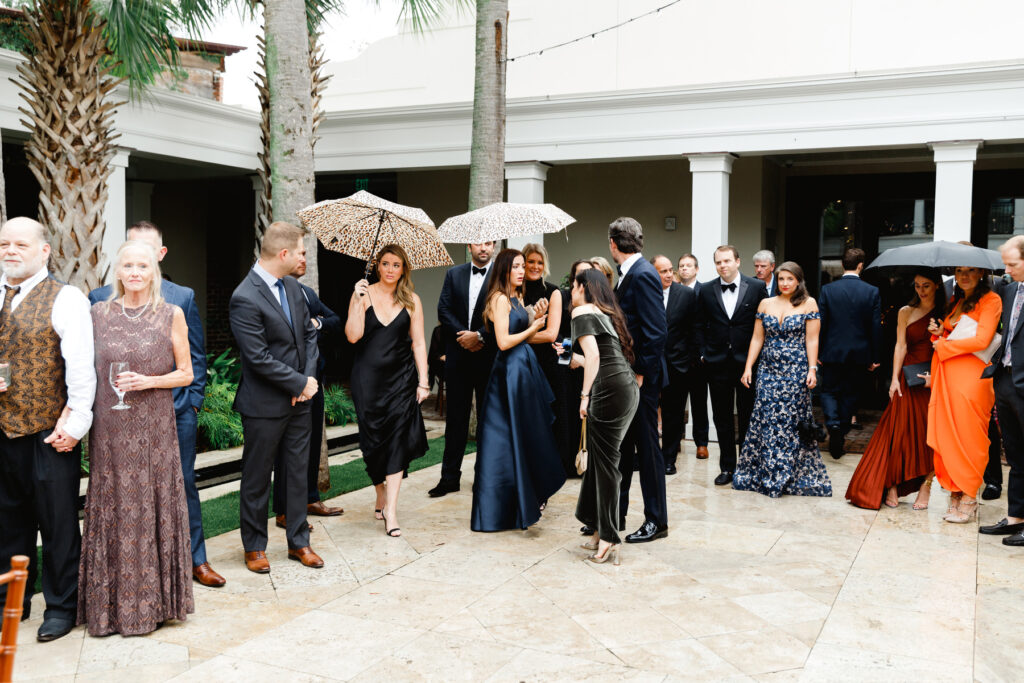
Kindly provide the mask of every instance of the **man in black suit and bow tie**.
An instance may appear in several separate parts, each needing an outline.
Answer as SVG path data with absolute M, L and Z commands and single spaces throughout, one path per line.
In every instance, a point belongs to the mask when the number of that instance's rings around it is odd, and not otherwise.
M 760 250 L 754 254 L 752 260 L 754 264 L 755 272 L 755 278 L 761 281 L 765 286 L 768 298 L 777 296 L 779 291 L 777 281 L 774 275 L 776 260 L 774 253 L 769 250 Z
M 640 389 L 640 401 L 637 411 L 620 447 L 620 470 L 622 474 L 620 493 L 620 515 L 623 525 L 628 507 L 628 495 L 634 469 L 639 469 L 644 508 L 645 520 L 639 529 L 625 538 L 627 543 L 647 542 L 667 536 L 668 531 L 665 480 L 665 466 L 658 439 L 657 416 L 659 398 L 664 381 L 663 356 L 666 333 L 666 321 L 661 281 L 656 269 L 642 257 L 643 235 L 641 225 L 631 217 L 617 218 L 609 227 L 609 247 L 612 258 L 618 264 L 619 278 L 616 285 L 616 296 L 625 316 L 635 352 L 634 369 Z
M 740 260 L 738 250 L 732 245 L 722 245 L 714 251 L 714 262 L 720 278 L 704 283 L 698 297 L 697 339 L 709 386 L 714 424 L 718 435 L 720 455 L 720 473 L 713 482 L 717 485 L 731 484 L 737 459 L 737 443 L 741 446 L 748 430 L 754 400 L 753 384 L 749 389 L 740 382 L 754 328 L 756 314 L 760 301 L 767 297 L 767 291 L 762 281 L 744 276 L 739 272 Z M 733 420 L 733 407 L 735 403 L 738 420 L 738 442 Z
M 829 436 L 829 450 L 833 458 L 838 459 L 843 455 L 843 440 L 850 427 L 850 422 L 868 372 L 875 370 L 879 366 L 881 354 L 880 298 L 877 288 L 861 280 L 860 274 L 864 267 L 865 252 L 858 248 L 847 248 L 842 258 L 843 276 L 821 288 L 818 302 L 821 318 L 821 404 Z
M 474 394 L 476 400 L 478 425 L 482 418 L 481 409 L 496 350 L 493 343 L 486 343 L 484 323 L 482 317 L 490 275 L 494 241 L 468 245 L 471 258 L 471 262 L 450 268 L 446 275 L 438 302 L 438 315 L 445 344 L 445 376 L 448 412 L 445 433 L 445 443 L 440 482 L 427 493 L 432 497 L 440 497 L 460 490 L 461 467 L 468 437 L 469 421 Z
M 665 464 L 666 476 L 677 473 L 676 463 L 685 429 L 683 417 L 689 386 L 690 372 L 697 353 L 695 333 L 696 313 L 696 295 L 692 289 L 674 281 L 674 272 L 672 263 L 666 256 L 658 255 L 651 261 L 661 279 L 663 299 L 666 317 L 666 339 L 664 353 L 667 372 L 667 382 L 661 392 L 662 430 L 662 454 Z
M 240 350 L 242 373 L 233 408 L 241 414 L 244 433 L 240 495 L 240 525 L 247 569 L 257 573 L 269 573 L 270 566 L 265 553 L 267 545 L 267 514 L 271 472 L 278 452 L 283 456 L 287 481 L 287 525 L 288 557 L 308 567 L 321 568 L 324 562 L 310 547 L 306 505 L 307 489 L 306 473 L 311 431 L 310 401 L 320 389 L 316 379 L 318 360 L 317 334 L 298 281 L 289 275 L 305 257 L 304 230 L 286 222 L 274 222 L 267 228 L 261 246 L 259 259 L 231 297 L 229 308 L 230 327 Z
M 983 377 L 993 377 L 997 412 L 1003 445 L 1010 468 L 1007 484 L 1008 514 L 999 523 L 979 528 L 980 534 L 1005 535 L 1002 544 L 1010 546 L 1024 546 L 1024 336 L 1022 329 L 1024 323 L 1024 236 L 1013 236 L 1000 249 L 1006 272 L 1012 279 L 1011 283 L 1003 287 L 1001 294 L 1003 303 L 1002 322 L 1002 344 L 993 357 L 993 363 L 986 368 Z

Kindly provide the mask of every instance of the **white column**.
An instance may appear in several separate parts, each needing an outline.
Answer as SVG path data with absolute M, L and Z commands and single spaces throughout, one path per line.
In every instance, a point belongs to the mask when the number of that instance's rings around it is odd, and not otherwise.
M 933 239 L 938 240 L 954 241 L 971 240 L 972 193 L 974 164 L 982 141 L 975 140 L 930 143 L 929 147 L 933 150 L 936 173 L 934 230 Z
M 108 266 L 113 260 L 120 245 L 124 242 L 127 225 L 127 204 L 126 171 L 129 164 L 130 149 L 119 148 L 111 162 L 113 169 L 107 181 L 107 199 L 104 209 L 104 221 L 105 225 L 102 244 L 104 280 L 109 275 Z
M 1014 200 L 1013 233 L 1015 235 L 1024 235 L 1024 199 L 1019 199 L 1019 198 Z
M 507 201 L 513 203 L 544 204 L 544 188 L 549 165 L 541 162 L 531 161 L 507 163 L 505 167 L 505 177 L 507 181 Z M 521 249 L 526 243 L 538 243 L 543 244 L 543 234 L 508 239 L 506 245 L 510 248 Z
M 926 235 L 925 214 L 925 208 L 926 202 L 922 199 L 918 199 L 914 201 L 913 226 L 912 234 L 917 235 Z
M 691 251 L 698 259 L 701 264 L 712 264 L 714 248 L 728 243 L 729 233 L 729 181 L 732 167 L 735 156 L 729 153 L 704 154 L 688 155 L 692 177 Z

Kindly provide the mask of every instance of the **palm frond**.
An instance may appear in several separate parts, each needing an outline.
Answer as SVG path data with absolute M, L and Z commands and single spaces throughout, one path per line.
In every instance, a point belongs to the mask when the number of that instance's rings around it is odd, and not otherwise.
M 105 33 L 106 43 L 112 54 L 112 74 L 128 81 L 132 97 L 137 99 L 146 86 L 150 85 L 165 68 L 178 68 L 177 45 L 172 32 L 173 23 L 177 17 L 176 7 L 167 0 L 93 0 L 92 9 L 106 21 Z

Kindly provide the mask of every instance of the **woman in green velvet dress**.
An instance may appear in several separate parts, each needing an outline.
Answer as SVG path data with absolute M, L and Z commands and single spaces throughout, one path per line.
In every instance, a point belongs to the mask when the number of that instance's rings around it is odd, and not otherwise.
M 591 542 L 582 547 L 596 552 L 585 559 L 601 564 L 611 559 L 617 564 L 620 539 L 618 534 L 619 496 L 621 475 L 619 469 L 620 445 L 638 407 L 639 389 L 630 364 L 633 358 L 632 343 L 624 316 L 604 275 L 598 270 L 583 270 L 576 275 L 571 293 L 573 306 L 571 327 L 574 346 L 583 352 L 573 356 L 572 366 L 584 368 L 583 386 L 579 404 L 579 415 L 587 419 L 588 466 L 582 480 L 576 516 L 584 524 L 596 530 Z

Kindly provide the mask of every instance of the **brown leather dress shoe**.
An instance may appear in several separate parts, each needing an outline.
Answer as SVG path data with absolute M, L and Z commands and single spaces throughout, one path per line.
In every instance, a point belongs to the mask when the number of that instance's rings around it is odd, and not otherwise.
M 264 551 L 254 551 L 252 552 L 245 552 L 245 562 L 247 569 L 253 572 L 264 574 L 270 572 L 270 565 Z
M 328 517 L 333 516 L 338 516 L 344 513 L 344 509 L 340 507 L 333 507 L 325 505 L 322 501 L 318 501 L 318 502 L 307 505 L 307 515 L 324 516 Z
M 286 529 L 286 515 L 276 515 L 275 522 L 276 526 L 282 529 Z M 313 524 L 307 522 L 308 528 L 311 533 L 314 529 Z
M 707 446 L 698 446 L 696 450 L 696 459 L 707 459 L 709 456 L 709 452 Z
M 325 565 L 323 561 L 309 546 L 301 548 L 288 550 L 288 559 L 295 560 L 301 562 L 304 566 L 312 568 L 321 568 Z
M 204 586 L 217 588 L 222 587 L 226 584 L 226 580 L 212 569 L 208 561 L 193 567 L 193 575 L 194 579 Z

